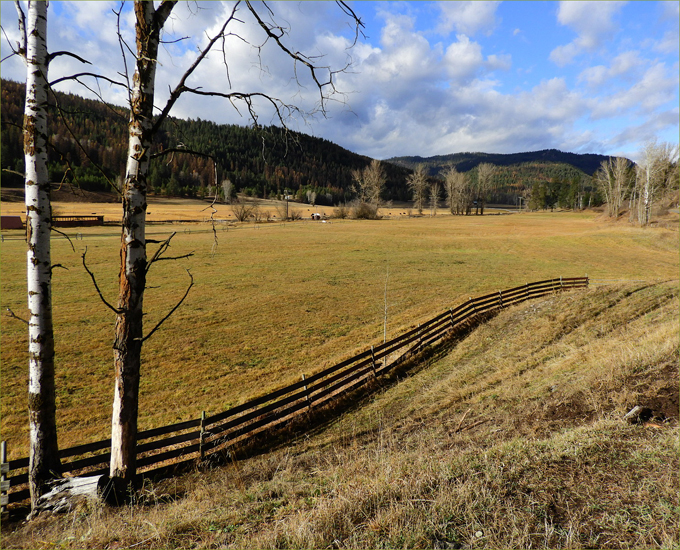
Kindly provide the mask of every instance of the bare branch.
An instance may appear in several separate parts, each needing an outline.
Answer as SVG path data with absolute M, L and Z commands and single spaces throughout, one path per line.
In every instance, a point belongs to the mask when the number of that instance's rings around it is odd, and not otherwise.
M 324 89 L 329 87 L 333 95 L 336 91 L 334 78 L 336 74 L 346 71 L 349 66 L 349 63 L 339 70 L 334 70 L 329 66 L 315 65 L 313 61 L 321 56 L 308 56 L 299 52 L 294 52 L 285 45 L 282 40 L 286 33 L 282 27 L 268 24 L 261 18 L 249 0 L 246 0 L 246 5 L 268 37 L 275 41 L 279 48 L 289 56 L 295 63 L 294 71 L 297 79 L 297 62 L 305 65 L 309 70 L 311 77 L 318 89 L 320 96 L 319 107 L 324 116 L 326 115 L 325 105 L 329 98 L 328 96 L 324 95 Z M 323 81 L 319 76 L 320 71 L 328 74 L 327 80 Z M 262 3 L 269 12 L 273 17 L 273 12 L 266 3 Z M 349 8 L 343 9 L 347 13 L 354 13 Z M 362 23 L 354 16 L 358 26 Z M 259 49 L 263 48 L 264 44 L 258 48 Z
M 192 275 L 188 269 L 185 269 L 190 278 L 190 283 L 184 295 L 181 300 L 177 303 L 165 317 L 159 321 L 153 329 L 144 337 L 140 340 L 143 342 L 150 338 L 170 316 L 179 308 L 186 298 L 188 296 L 189 292 L 194 284 L 194 279 Z
M 96 95 L 103 105 L 109 109 L 115 116 L 123 120 L 127 121 L 127 118 L 114 108 L 116 106 L 113 106 L 104 99 L 100 89 L 96 90 L 86 84 L 77 78 L 78 75 L 76 75 L 72 78 L 82 86 L 90 91 L 95 95 Z M 74 114 L 74 112 L 61 109 L 61 111 L 65 113 Z M 125 84 L 119 83 L 121 86 L 125 87 Z M 99 88 L 99 84 L 97 80 L 97 84 Z M 76 110 L 75 113 L 79 113 Z
M 350 16 L 355 22 L 355 37 L 351 47 L 350 48 L 355 46 L 358 40 L 359 34 L 366 38 L 366 36 L 361 29 L 366 27 L 361 20 L 348 4 L 344 1 L 336 0 L 336 3 L 345 14 Z
M 67 239 L 74 253 L 75 253 L 75 248 L 69 236 L 55 228 L 53 225 L 50 225 L 50 230 L 51 230 L 61 235 Z M 59 267 L 63 267 L 61 266 L 59 265 Z M 52 267 L 57 267 L 55 266 L 54 266 Z
M 128 94 L 128 102 L 131 106 L 132 99 L 130 82 L 129 78 L 129 74 L 125 52 L 126 47 L 130 52 L 131 50 L 127 44 L 124 40 L 120 28 L 120 18 L 123 8 L 124 3 L 122 0 L 120 7 L 118 11 L 112 10 L 117 18 L 117 34 L 122 57 L 125 71 L 124 77 L 125 77 Z
M 187 90 L 185 84 L 187 80 L 211 50 L 213 46 L 224 34 L 226 27 L 234 20 L 237 9 L 240 2 L 237 2 L 233 7 L 230 15 L 225 21 L 218 33 L 213 37 L 199 54 L 190 67 L 185 71 L 176 87 L 172 91 L 168 100 L 154 124 L 150 132 L 152 136 L 159 128 L 182 93 Z M 156 17 L 166 4 L 165 0 L 156 13 Z M 169 5 L 170 0 L 166 0 Z
M 17 10 L 19 18 L 18 24 L 21 37 L 21 43 L 19 43 L 17 48 L 16 53 L 25 59 L 26 57 L 27 40 L 26 29 L 26 18 L 22 8 L 18 0 L 15 0 L 15 6 Z
M 176 147 L 174 148 L 169 148 L 159 152 L 151 154 L 149 158 L 154 159 L 159 158 L 168 154 L 175 153 L 185 153 L 199 156 L 211 159 L 214 163 L 216 161 L 212 155 L 184 148 L 185 147 Z
M 235 99 L 243 101 L 246 105 L 250 116 L 254 122 L 255 126 L 258 126 L 258 116 L 253 104 L 252 98 L 261 98 L 268 102 L 274 107 L 277 117 L 283 126 L 286 126 L 285 121 L 293 113 L 302 113 L 301 109 L 296 106 L 287 104 L 276 98 L 260 92 L 248 93 L 237 92 L 227 93 L 212 91 L 208 92 L 204 91 L 199 88 L 189 88 L 185 86 L 184 91 L 198 95 L 220 97 L 228 99 L 240 115 L 240 112 L 233 101 Z M 284 116 L 284 111 L 286 111 L 288 116 Z
M 17 171 L 6 168 L 4 168 L 3 167 L 2 172 L 5 172 L 17 175 L 23 177 L 21 178 L 25 178 L 25 174 Z
M 174 231 L 166 240 L 162 242 L 157 250 L 154 254 L 152 258 L 147 262 L 146 269 L 147 274 L 151 266 L 155 263 L 159 261 L 166 260 L 176 260 L 190 257 L 195 254 L 192 252 L 179 256 L 171 257 L 161 257 L 169 248 L 171 239 L 177 234 Z M 146 241 L 149 243 L 154 241 Z
M 54 269 L 59 268 L 67 270 L 69 269 L 61 264 L 55 264 L 50 267 L 50 269 L 51 273 Z
M 11 42 L 4 28 L 0 24 L 0 29 L 2 32 L 5 38 L 12 53 L 8 55 L 0 60 L 0 63 L 3 62 L 8 59 L 15 55 L 19 55 L 19 53 Z
M 53 86 L 61 82 L 69 80 L 75 80 L 79 82 L 78 78 L 84 76 L 91 76 L 97 80 L 101 79 L 106 81 L 112 84 L 124 87 L 128 86 L 124 83 L 113 80 L 105 76 L 99 74 L 87 72 L 82 72 L 73 75 L 62 77 L 53 81 L 48 84 L 51 86 Z
M 8 311 L 8 316 L 24 323 L 27 325 L 29 325 L 28 321 L 18 316 L 8 307 L 6 307 L 7 313 Z
M 100 165 L 91 158 L 67 122 L 62 111 L 56 94 L 49 84 L 48 86 L 55 100 L 55 106 L 57 109 L 60 117 L 65 127 L 85 156 L 92 164 L 99 171 L 109 184 L 113 190 L 115 190 L 118 194 L 122 196 L 121 192 L 111 180 Z
M 53 59 L 62 55 L 72 57 L 84 64 L 91 65 L 92 63 L 77 55 L 69 51 L 59 51 L 48 54 L 47 61 L 48 65 Z
M 165 44 L 171 44 L 178 43 L 185 40 L 187 40 L 191 37 L 186 36 L 177 39 L 168 41 L 162 40 L 159 41 L 160 43 Z
M 86 260 L 87 246 L 82 255 L 82 263 L 86 271 L 89 275 L 100 298 L 103 303 L 116 314 L 120 315 L 124 313 L 124 310 L 113 307 L 104 297 L 97 283 L 94 275 L 89 269 L 86 264 Z

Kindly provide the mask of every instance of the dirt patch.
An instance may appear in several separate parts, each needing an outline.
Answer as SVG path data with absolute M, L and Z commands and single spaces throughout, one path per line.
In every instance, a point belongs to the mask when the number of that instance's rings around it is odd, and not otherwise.
M 557 401 L 547 402 L 542 417 L 544 421 L 551 422 L 564 422 L 572 424 L 579 424 L 592 421 L 595 417 L 595 411 L 585 403 L 585 397 L 580 391 L 564 401 Z
M 653 373 L 648 372 L 626 377 L 622 383 L 622 387 L 633 388 L 638 397 L 626 404 L 626 409 L 630 410 L 637 406 L 644 410 L 639 416 L 639 422 L 653 421 L 677 423 L 679 414 L 680 402 L 680 391 L 678 383 L 678 364 L 670 361 L 654 369 Z M 589 423 L 597 419 L 598 413 L 588 402 L 586 397 L 581 391 L 565 399 L 553 398 L 547 398 L 543 404 L 542 411 L 530 419 L 523 418 L 521 423 L 531 422 L 543 425 L 544 431 L 562 427 L 574 426 Z M 603 408 L 602 412 L 607 412 L 607 403 L 611 403 L 606 394 L 611 389 L 604 392 L 601 401 Z
M 658 375 L 653 377 L 643 374 L 631 376 L 625 380 L 626 385 L 634 386 L 639 395 L 635 403 L 627 403 L 630 410 L 636 405 L 650 410 L 643 420 L 678 421 L 680 402 L 680 394 L 677 362 L 668 361 L 658 369 Z

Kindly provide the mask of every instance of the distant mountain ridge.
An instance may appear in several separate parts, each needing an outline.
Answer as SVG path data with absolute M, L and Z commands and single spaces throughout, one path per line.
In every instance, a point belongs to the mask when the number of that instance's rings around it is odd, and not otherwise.
M 352 172 L 368 165 L 371 159 L 352 152 L 324 139 L 275 127 L 257 128 L 215 123 L 203 120 L 186 120 L 171 118 L 162 127 L 155 139 L 152 152 L 180 146 L 212 156 L 217 162 L 218 184 L 227 178 L 232 181 L 234 191 L 260 197 L 274 197 L 290 193 L 303 202 L 313 193 L 318 204 L 337 204 L 354 199 Z M 440 177 L 447 166 L 453 165 L 461 172 L 469 172 L 472 179 L 476 179 L 476 167 L 484 161 L 498 166 L 494 177 L 496 185 L 495 200 L 507 204 L 515 204 L 519 195 L 537 186 L 551 189 L 548 195 L 558 197 L 567 195 L 567 187 L 578 185 L 582 193 L 594 191 L 590 179 L 606 156 L 591 154 L 578 154 L 549 149 L 541 151 L 504 154 L 466 152 L 428 157 L 412 156 L 393 157 L 383 162 L 387 179 L 383 200 L 406 201 L 413 199 L 406 178 L 418 164 L 425 164 L 431 177 Z M 87 191 L 111 191 L 109 181 L 120 180 L 124 172 L 127 140 L 127 113 L 124 108 L 106 105 L 75 95 L 56 92 L 65 120 L 81 142 L 79 146 L 58 115 L 51 98 L 49 132 L 54 148 L 49 151 L 49 168 L 51 181 L 72 181 Z M 211 160 L 189 154 L 177 153 L 162 161 L 153 161 L 148 180 L 150 192 L 158 194 L 204 197 L 215 193 L 214 170 Z M 23 187 L 23 180 L 17 173 L 23 173 L 22 122 L 25 84 L 2 79 L 2 167 L 14 172 L 3 172 L 3 187 Z M 64 162 L 61 157 L 67 159 L 71 166 L 64 179 Z M 95 165 L 99 164 L 107 175 L 102 175 Z M 81 145 L 87 152 L 88 158 L 81 152 Z
M 499 166 L 510 166 L 528 163 L 542 163 L 567 164 L 591 176 L 597 171 L 603 161 L 607 161 L 610 157 L 597 154 L 580 154 L 560 151 L 556 149 L 548 149 L 539 151 L 504 154 L 473 152 L 466 152 L 428 157 L 412 156 L 403 156 L 386 159 L 386 161 L 403 167 L 412 169 L 419 164 L 424 164 L 429 170 L 430 176 L 436 176 L 449 165 L 455 166 L 459 172 L 467 172 L 473 169 L 481 163 L 489 163 Z

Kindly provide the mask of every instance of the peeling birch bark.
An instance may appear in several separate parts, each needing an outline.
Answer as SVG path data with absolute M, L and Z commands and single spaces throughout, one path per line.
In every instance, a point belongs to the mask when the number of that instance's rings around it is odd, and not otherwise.
M 137 61 L 132 84 L 130 114 L 128 126 L 129 142 L 126 175 L 122 191 L 123 212 L 120 257 L 118 314 L 115 325 L 114 350 L 115 381 L 111 431 L 112 440 L 110 470 L 110 478 L 122 478 L 128 484 L 133 482 L 136 471 L 136 447 L 139 388 L 143 331 L 143 300 L 146 281 L 147 256 L 146 251 L 145 228 L 147 204 L 147 176 L 149 172 L 155 78 L 160 31 L 175 2 L 163 2 L 157 11 L 152 2 L 135 1 Z
M 26 25 L 26 59 L 27 71 L 24 119 L 25 190 L 27 242 L 27 287 L 29 318 L 28 352 L 29 358 L 28 408 L 29 416 L 29 485 L 32 507 L 36 505 L 40 496 L 46 489 L 46 482 L 58 476 L 60 469 L 57 439 L 54 370 L 54 345 L 52 316 L 50 232 L 51 227 L 50 183 L 48 178 L 46 140 L 47 120 L 47 85 L 48 62 L 46 39 L 47 17 L 47 2 L 29 1 Z

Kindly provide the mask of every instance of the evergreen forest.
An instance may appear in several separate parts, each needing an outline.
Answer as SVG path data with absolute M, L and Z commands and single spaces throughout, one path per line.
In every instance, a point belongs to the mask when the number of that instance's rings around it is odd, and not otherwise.
M 203 155 L 177 152 L 162 156 L 153 161 L 149 179 L 150 193 L 174 196 L 207 198 L 216 194 L 224 180 L 231 180 L 232 193 L 263 198 L 278 198 L 288 194 L 302 203 L 313 193 L 317 204 L 335 205 L 353 200 L 353 172 L 364 169 L 372 159 L 351 152 L 327 140 L 273 126 L 259 127 L 218 124 L 209 121 L 171 118 L 164 125 L 155 140 L 153 153 L 184 148 Z M 565 153 L 555 150 L 509 154 L 464 153 L 426 158 L 416 157 L 391 158 L 382 163 L 386 178 L 386 184 L 381 198 L 386 201 L 407 201 L 413 198 L 406 179 L 419 163 L 425 166 L 430 180 L 440 179 L 443 169 L 453 165 L 459 172 L 468 172 L 473 185 L 479 163 L 490 163 L 496 166 L 490 203 L 515 205 L 521 202 L 533 209 L 558 207 L 577 208 L 601 203 L 590 178 L 605 157 L 600 155 Z M 124 176 L 126 146 L 127 112 L 124 108 L 70 94 L 58 92 L 50 95 L 49 150 L 50 177 L 54 183 L 68 183 L 89 191 L 111 191 L 111 184 L 118 185 Z M 2 126 L 2 187 L 23 187 L 22 123 L 24 102 L 24 84 L 3 79 L 1 104 Z M 212 160 L 217 164 L 217 182 Z

